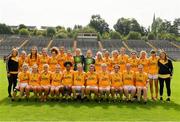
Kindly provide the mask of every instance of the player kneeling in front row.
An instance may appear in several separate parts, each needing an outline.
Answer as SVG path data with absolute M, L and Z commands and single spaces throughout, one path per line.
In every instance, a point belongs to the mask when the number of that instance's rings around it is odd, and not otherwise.
M 113 68 L 114 70 L 111 74 L 111 92 L 112 98 L 115 102 L 116 98 L 117 96 L 118 98 L 117 94 L 118 96 L 119 94 L 119 101 L 121 101 L 123 96 L 123 88 L 122 73 L 120 71 L 120 67 L 117 63 L 116 66 L 115 64 Z
M 147 80 L 148 82 L 148 77 L 147 73 L 143 72 L 143 65 L 138 65 L 138 72 L 135 73 L 135 80 L 137 91 L 138 102 L 140 102 L 140 100 L 143 92 L 143 98 L 145 104 L 147 101 L 147 90 L 148 84 Z
M 53 97 L 52 101 L 54 98 L 54 96 L 57 101 L 60 97 L 60 92 L 61 94 L 63 90 L 63 86 L 61 80 L 62 82 L 62 77 L 63 75 L 60 69 L 60 65 L 58 63 L 55 68 L 55 72 L 53 74 L 52 72 L 51 81 L 51 85 L 50 92 L 52 99 Z
M 35 63 L 32 68 L 32 73 L 30 73 L 29 83 L 27 87 L 26 88 L 27 97 L 28 99 L 30 95 L 30 91 L 33 91 L 35 100 L 38 100 L 36 99 L 40 96 L 38 95 L 41 89 L 40 82 L 40 76 L 38 72 L 38 67 Z
M 81 101 L 84 97 L 85 85 L 85 72 L 83 70 L 82 64 L 78 64 L 77 67 L 77 71 L 74 71 L 74 78 L 73 82 L 74 80 L 73 84 L 72 89 L 74 99 L 78 98 L 77 97 L 77 92 L 81 97 Z
M 134 78 L 134 73 L 131 69 L 131 65 L 129 64 L 130 63 L 126 64 L 126 71 L 123 72 L 123 80 L 124 84 L 123 88 L 124 90 L 124 94 L 126 98 L 127 101 L 131 101 L 132 103 L 135 94 L 136 92 L 136 90 Z M 129 96 L 130 94 L 130 98 Z
M 107 70 L 107 65 L 105 63 L 101 64 L 102 73 L 101 71 L 99 74 L 99 78 L 98 76 L 99 80 L 99 94 L 101 99 L 107 99 L 108 98 L 109 100 L 110 96 L 110 89 L 111 81 L 109 72 Z
M 63 85 L 63 95 L 65 98 L 66 99 L 70 99 L 71 98 L 71 94 L 73 81 L 73 71 L 71 70 L 72 64 L 71 62 L 66 62 L 65 61 L 64 66 L 66 69 L 63 73 L 62 83 Z
M 96 72 L 95 71 L 95 67 L 92 63 L 89 68 L 89 72 L 87 72 L 86 77 L 86 84 L 85 82 L 86 86 L 86 89 L 85 90 L 88 100 L 92 99 L 92 94 L 90 93 L 94 93 L 96 98 L 98 97 L 98 77 Z
M 27 64 L 23 64 L 22 68 L 22 72 L 19 72 L 18 76 L 18 80 L 19 82 L 17 86 L 14 90 L 12 100 L 13 102 L 16 97 L 17 93 L 17 91 L 20 91 L 19 100 L 21 100 L 21 99 L 24 95 L 25 90 L 26 92 L 26 87 L 27 87 L 29 82 L 29 78 L 30 74 L 28 69 L 29 69 Z M 27 97 L 27 92 L 26 95 Z
M 44 64 L 43 66 L 43 70 L 40 76 L 40 83 L 41 87 L 40 94 L 42 103 L 43 101 L 46 102 L 47 100 L 48 95 L 49 95 L 51 84 L 50 85 L 51 79 L 51 72 L 49 70 L 49 65 L 48 64 Z

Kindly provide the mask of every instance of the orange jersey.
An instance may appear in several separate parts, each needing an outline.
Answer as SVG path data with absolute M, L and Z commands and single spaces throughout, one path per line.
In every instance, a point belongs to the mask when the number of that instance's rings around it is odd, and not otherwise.
M 39 86 L 40 84 L 40 77 L 39 73 L 31 73 L 30 76 L 29 85 L 35 86 Z
M 62 85 L 62 81 L 61 83 L 63 75 L 60 71 L 60 73 L 54 73 L 56 72 L 52 73 L 51 78 L 52 82 L 51 80 L 51 85 L 54 86 L 58 86 Z
M 92 73 L 88 72 L 86 74 L 86 86 L 97 86 L 98 84 L 97 85 L 98 81 L 98 76 L 96 72 Z
M 119 65 L 119 60 L 117 56 L 117 58 L 113 58 L 113 56 L 111 59 L 112 63 L 111 61 L 112 69 L 116 63 L 117 64 Z
M 40 54 L 37 54 L 37 58 L 34 56 L 32 56 L 31 58 L 30 53 L 27 58 L 27 62 L 31 68 L 34 64 L 38 65 L 39 55 Z
M 51 81 L 51 72 L 49 71 L 48 73 L 42 72 L 40 76 L 40 85 L 47 86 L 45 85 L 50 85 Z
M 108 69 L 109 72 L 110 70 L 111 72 L 112 68 L 111 62 L 112 64 L 111 58 L 107 58 L 103 57 L 105 58 L 103 59 L 105 64 L 107 65 Z
M 101 64 L 105 62 L 102 60 L 95 59 L 95 68 L 96 72 L 100 72 L 101 70 Z
M 143 66 L 144 72 L 148 73 L 149 69 L 149 61 L 146 57 L 145 59 L 141 59 L 139 60 L 139 64 L 142 64 Z
M 137 69 L 139 63 L 139 59 L 137 58 L 134 59 L 130 58 L 128 59 L 128 63 L 132 64 L 131 65 L 132 71 L 136 72 L 137 70 Z
M 158 62 L 159 58 L 158 57 L 152 58 L 154 57 L 150 57 L 149 60 L 149 73 L 155 75 L 153 74 L 158 74 Z
M 73 56 L 66 56 L 65 63 L 67 61 L 72 63 L 73 64 L 74 64 L 74 60 Z M 72 65 L 71 69 L 72 71 L 74 67 Z
M 84 72 L 81 72 L 81 73 L 77 71 L 75 71 L 74 74 L 74 80 L 72 81 L 74 81 L 73 85 L 76 86 L 84 86 L 85 84 L 85 76 L 86 76 Z
M 39 56 L 38 65 L 39 63 L 39 70 L 42 71 L 43 70 L 43 66 L 44 64 L 48 64 L 49 62 L 49 56 L 41 56 L 43 55 Z
M 125 71 L 123 73 L 123 81 L 124 85 L 135 85 L 134 80 L 134 72 L 132 71 L 129 72 Z
M 19 72 L 18 77 L 19 82 L 22 83 L 29 83 L 30 75 L 31 74 L 27 71 L 28 72 Z
M 135 80 L 136 86 L 146 86 L 146 83 L 148 79 L 147 73 L 143 72 L 144 73 L 136 72 L 135 75 Z
M 126 64 L 128 61 L 129 56 L 125 54 L 126 55 L 120 55 L 118 56 L 120 67 L 120 71 L 123 72 L 126 68 Z
M 65 69 L 64 64 L 66 61 L 66 57 L 67 57 L 66 53 L 62 54 L 59 54 L 58 57 L 58 62 L 60 65 L 63 71 Z
M 74 70 L 73 72 L 72 70 L 68 72 L 65 70 L 63 73 L 62 84 L 66 86 L 68 86 L 66 85 L 72 86 L 73 82 L 73 74 Z
M 111 74 L 111 86 L 114 87 L 122 87 L 123 85 L 122 77 L 123 79 L 123 77 L 121 72 L 117 73 L 113 72 Z
M 50 57 L 49 59 L 49 63 L 50 71 L 54 72 L 57 64 L 58 64 L 58 57 L 57 56 L 55 57 Z
M 27 63 L 27 58 L 18 57 L 20 58 L 18 60 L 19 70 L 22 71 L 22 65 L 25 63 Z
M 107 72 L 100 72 L 98 75 L 99 82 L 99 86 L 102 87 L 110 86 L 111 84 L 110 74 Z

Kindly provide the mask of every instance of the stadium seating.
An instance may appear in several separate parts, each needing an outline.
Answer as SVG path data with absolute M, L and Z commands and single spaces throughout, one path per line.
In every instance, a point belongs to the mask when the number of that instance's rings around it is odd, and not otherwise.
M 13 48 L 19 48 L 21 45 L 26 39 L 25 37 L 13 36 L 5 35 L 7 36 L 1 36 L 0 49 L 0 57 L 3 57 L 4 55 L 8 55 L 12 49 Z
M 50 39 L 49 38 L 39 37 L 32 37 L 27 39 L 30 40 L 20 49 L 22 50 L 26 50 L 27 52 L 28 53 L 29 53 L 32 46 L 37 46 L 39 51 L 43 48 L 46 47 L 47 47 L 48 43 L 49 45 Z
M 37 46 L 39 51 L 44 47 L 47 47 L 49 44 L 49 49 L 54 46 L 58 47 L 63 46 L 64 46 L 66 50 L 73 50 L 74 39 L 55 39 L 57 38 L 52 39 L 45 37 L 24 37 L 20 36 L 4 35 L 0 35 L 0 57 L 1 59 L 4 55 L 8 55 L 13 47 L 18 47 L 22 46 L 19 50 L 19 51 L 24 50 L 28 52 L 26 53 L 29 53 L 32 46 Z M 177 46 L 180 46 L 180 42 L 174 41 L 171 42 L 167 40 L 149 40 L 148 42 L 158 50 L 162 49 L 166 51 L 169 57 L 174 60 L 180 60 L 180 48 Z M 87 50 L 90 49 L 92 50 L 93 54 L 94 57 L 96 53 L 96 52 L 100 50 L 97 39 L 93 38 L 78 38 L 77 41 L 77 47 L 82 49 L 82 53 L 85 55 Z M 145 50 L 149 53 L 152 48 L 144 41 L 140 40 L 127 40 L 125 43 L 130 49 L 135 50 L 138 52 L 142 51 L 140 50 Z M 115 39 L 111 39 L 107 40 L 102 40 L 101 43 L 103 48 L 109 50 L 107 51 L 119 50 L 121 46 L 125 47 L 125 46 L 121 40 Z M 131 53 L 128 50 L 127 49 L 127 54 Z M 28 40 L 27 43 L 23 43 L 27 40 Z M 53 39 L 52 43 L 49 42 Z M 23 46 L 21 45 L 24 44 Z
M 114 50 L 118 50 L 118 52 L 121 47 L 125 47 L 122 42 L 121 40 L 115 39 L 110 39 L 112 40 L 108 39 L 110 40 L 103 40 L 101 41 L 103 48 L 109 51 L 110 52 L 112 52 Z M 129 54 L 130 54 L 130 52 L 127 48 L 126 50 L 126 53 Z
M 98 43 L 96 39 L 82 38 L 80 39 L 78 39 L 77 42 L 77 47 L 80 48 L 81 48 L 83 54 L 85 55 L 87 50 L 90 49 L 91 49 L 94 56 L 99 49 Z
M 149 42 L 153 45 L 159 50 L 163 49 L 164 50 L 165 50 L 170 58 L 174 60 L 180 60 L 180 48 L 178 48 L 173 45 L 167 40 L 149 40 Z M 178 42 L 174 42 L 177 43 L 178 45 Z
M 52 41 L 51 47 L 57 46 L 56 47 L 64 46 L 66 50 L 72 50 L 73 48 L 73 39 L 53 39 L 53 43 Z
M 152 48 L 147 44 L 146 43 L 146 42 L 142 40 L 127 40 L 126 43 L 129 47 L 130 48 L 133 50 L 137 51 L 138 52 L 142 51 L 143 50 L 147 51 L 148 53 Z

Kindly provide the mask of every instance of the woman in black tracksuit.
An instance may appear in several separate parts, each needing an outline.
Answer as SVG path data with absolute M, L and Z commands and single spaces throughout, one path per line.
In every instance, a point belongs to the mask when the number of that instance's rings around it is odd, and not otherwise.
M 17 84 L 18 67 L 18 50 L 14 48 L 13 50 L 12 48 L 12 51 L 10 55 L 9 57 L 8 55 L 7 62 L 7 69 L 8 83 L 8 91 L 9 97 L 12 97 L 11 93 L 12 89 L 12 85 L 14 90 Z
M 167 56 L 166 52 L 162 51 L 160 53 L 160 59 L 158 61 L 158 65 L 159 69 L 158 74 L 159 72 L 159 76 L 158 80 L 159 78 L 160 90 L 160 100 L 163 100 L 163 93 L 164 83 L 165 81 L 167 92 L 167 97 L 166 101 L 170 101 L 171 91 L 171 85 L 170 87 L 171 83 L 171 78 L 173 74 L 173 68 L 172 61 L 167 58 Z

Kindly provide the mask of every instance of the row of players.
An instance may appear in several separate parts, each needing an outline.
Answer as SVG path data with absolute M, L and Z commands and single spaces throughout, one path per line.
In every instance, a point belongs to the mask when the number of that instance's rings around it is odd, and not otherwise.
M 102 99 L 106 99 L 113 98 L 110 100 L 123 100 L 123 93 L 127 101 L 133 101 L 136 93 L 139 103 L 142 97 L 144 103 L 148 102 L 147 101 L 147 96 L 148 78 L 147 74 L 142 70 L 144 69 L 142 64 L 138 65 L 138 72 L 133 72 L 131 64 L 126 64 L 126 70 L 121 73 L 120 71 L 121 67 L 117 64 L 113 66 L 113 71 L 109 73 L 107 65 L 106 63 L 101 64 L 101 72 L 97 73 L 95 70 L 95 65 L 91 64 L 87 73 L 86 74 L 83 70 L 82 64 L 77 64 L 77 71 L 70 70 L 73 65 L 71 62 L 65 62 L 64 64 L 65 70 L 62 72 L 59 64 L 57 64 L 55 68 L 55 72 L 49 71 L 49 65 L 44 63 L 42 73 L 38 73 L 38 67 L 36 64 L 32 66 L 32 73 L 29 72 L 29 68 L 27 64 L 23 64 L 22 70 L 18 75 L 18 80 L 19 82 L 17 86 L 14 91 L 12 99 L 13 101 L 16 97 L 17 91 L 21 91 L 19 96 L 21 100 L 22 96 L 23 98 L 24 92 L 27 99 L 28 99 L 30 95 L 30 91 L 34 91 L 35 98 L 40 98 L 40 101 L 46 101 L 49 94 L 54 98 L 58 99 L 60 98 L 60 94 L 66 98 L 71 97 L 71 93 L 73 93 L 73 98 L 75 99 L 77 98 L 77 94 L 81 96 L 81 100 L 86 96 L 89 100 L 91 97 L 91 93 L 95 93 L 95 99 L 99 100 Z
M 126 70 L 126 66 L 127 64 L 131 65 L 131 69 L 134 73 L 138 71 L 138 66 L 141 65 L 143 66 L 143 72 L 147 73 L 148 75 L 149 82 L 150 86 L 151 99 L 153 100 L 157 100 L 158 96 L 158 66 L 159 56 L 157 56 L 155 51 L 152 50 L 150 53 L 150 57 L 147 57 L 147 55 L 146 51 L 141 51 L 139 57 L 138 56 L 137 52 L 133 51 L 131 53 L 129 57 L 126 53 L 126 49 L 124 47 L 120 48 L 120 51 L 116 50 L 112 51 L 111 56 L 110 53 L 106 50 L 97 52 L 97 53 L 94 59 L 92 52 L 91 50 L 88 50 L 85 56 L 81 54 L 81 49 L 77 48 L 77 50 L 76 48 L 73 55 L 70 51 L 65 52 L 64 48 L 62 45 L 59 50 L 57 47 L 53 47 L 50 51 L 50 56 L 49 56 L 47 51 L 44 47 L 41 52 L 42 53 L 38 53 L 38 51 L 36 47 L 32 47 L 30 55 L 26 55 L 26 53 L 24 50 L 18 57 L 18 53 L 17 49 L 13 49 L 12 52 L 12 56 L 15 57 L 13 60 L 17 60 L 18 62 L 19 71 L 15 73 L 18 74 L 18 72 L 22 70 L 22 66 L 24 63 L 28 64 L 30 71 L 32 71 L 32 67 L 35 65 L 39 66 L 38 67 L 38 71 L 41 72 L 45 69 L 43 69 L 44 64 L 48 64 L 49 70 L 50 71 L 55 73 L 56 67 L 59 64 L 61 68 L 62 73 L 65 69 L 64 63 L 67 62 L 71 62 L 72 65 L 71 70 L 77 71 L 77 64 L 81 64 L 85 73 L 89 72 L 91 63 L 92 64 L 94 64 L 94 68 L 96 72 L 97 73 L 98 73 L 102 72 L 101 64 L 106 64 L 107 70 L 109 72 L 113 72 L 114 70 L 114 66 L 117 65 L 120 67 L 120 72 L 122 73 Z M 169 63 L 167 63 L 167 56 L 165 52 L 161 53 L 165 56 L 165 62 L 163 58 L 162 62 L 163 72 L 165 67 L 165 74 L 168 74 L 168 79 L 169 77 L 169 68 L 167 72 L 167 66 L 163 66 L 167 64 L 169 65 Z M 161 84 L 162 87 L 160 88 L 161 94 L 160 92 L 160 97 L 162 96 L 163 92 L 163 84 Z M 168 88 L 169 90 L 168 96 L 170 97 L 170 88 Z M 10 95 L 10 89 L 12 88 L 8 88 L 8 91 Z M 8 66 L 12 66 L 14 64 L 8 64 Z M 171 65 L 170 69 L 174 68 Z M 155 88 L 155 96 L 154 93 L 154 86 Z M 15 79 L 17 77 L 15 77 L 11 79 Z M 171 76 L 173 75 L 170 72 Z M 170 87 L 170 84 L 167 86 Z M 161 82 L 164 83 L 164 81 Z M 163 77 L 164 79 L 164 74 Z

